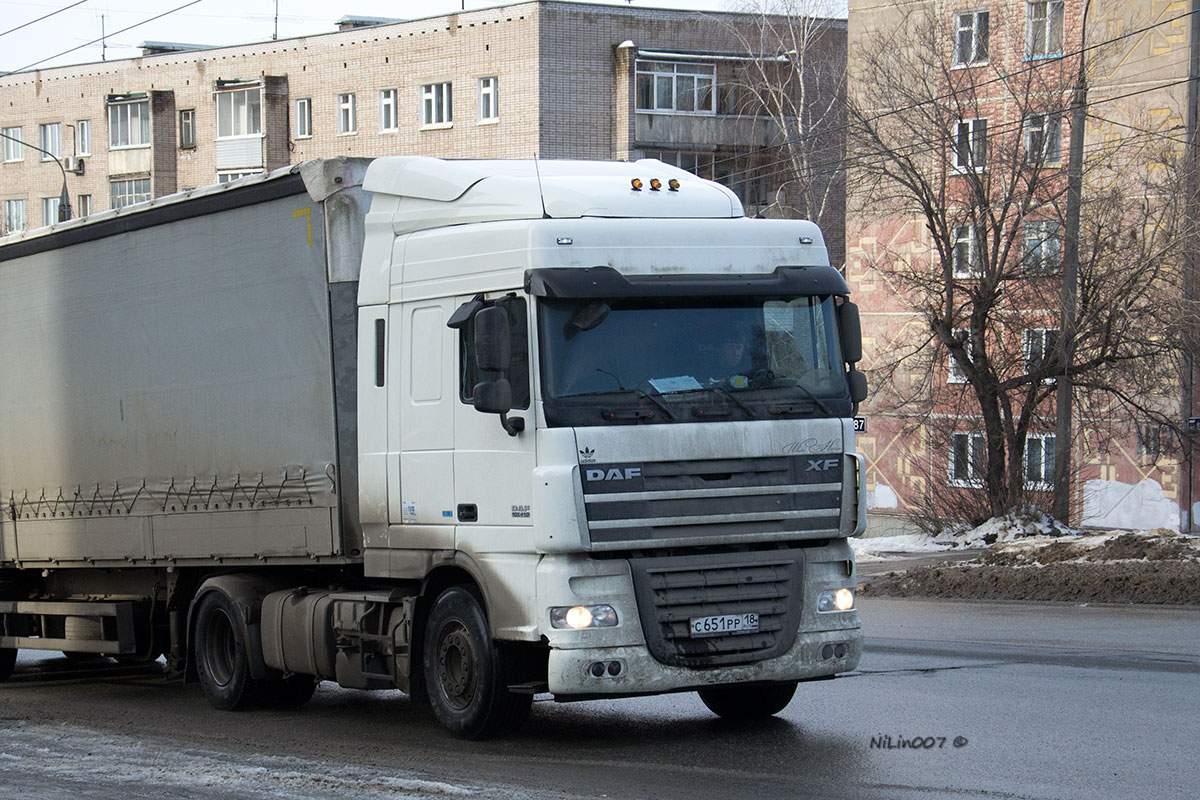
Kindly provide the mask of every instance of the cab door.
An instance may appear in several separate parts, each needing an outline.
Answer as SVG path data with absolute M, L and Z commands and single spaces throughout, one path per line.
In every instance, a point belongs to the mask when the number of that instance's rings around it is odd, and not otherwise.
M 454 487 L 455 335 L 445 324 L 455 305 L 451 298 L 442 298 L 410 302 L 391 306 L 390 351 L 401 356 L 391 362 L 399 372 L 390 383 L 400 388 L 391 413 L 389 475 L 389 517 L 393 526 L 391 547 L 452 548 L 455 504 Z

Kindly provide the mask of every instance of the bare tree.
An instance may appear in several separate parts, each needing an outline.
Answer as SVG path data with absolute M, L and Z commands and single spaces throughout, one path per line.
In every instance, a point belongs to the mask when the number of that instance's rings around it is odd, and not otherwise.
M 846 185 L 845 152 L 846 20 L 832 17 L 830 4 L 821 0 L 748 0 L 738 9 L 751 18 L 724 16 L 714 18 L 736 37 L 746 57 L 727 78 L 732 93 L 726 109 L 748 120 L 766 121 L 764 140 L 752 144 L 740 161 L 740 179 L 758 182 L 768 187 L 764 215 L 810 219 L 821 224 L 836 264 L 843 260 Z
M 891 289 L 897 308 L 909 312 L 908 324 L 885 333 L 872 379 L 872 410 L 893 412 L 926 434 L 952 488 L 929 488 L 922 509 L 927 517 L 978 522 L 1025 503 L 1046 501 L 1052 467 L 1056 377 L 1072 376 L 1079 446 L 1103 447 L 1105 424 L 1130 414 L 1176 426 L 1179 357 L 1195 311 L 1183 298 L 1182 132 L 1147 118 L 1136 126 L 1108 124 L 1098 101 L 1088 108 L 1098 135 L 1089 134 L 1085 150 L 1079 237 L 1078 302 L 1070 349 L 1057 336 L 1062 310 L 1061 242 L 1067 210 L 1065 137 L 1078 59 L 1024 57 L 1026 16 L 995 7 L 984 18 L 938 14 L 933 4 L 903 7 L 852 43 L 848 149 L 855 188 L 853 218 L 878 229 L 910 223 L 916 229 L 867 255 L 867 266 Z M 1138 100 L 1131 97 L 1122 102 L 1123 118 L 1137 118 Z M 1090 68 L 1103 61 L 1104 48 L 1087 51 Z

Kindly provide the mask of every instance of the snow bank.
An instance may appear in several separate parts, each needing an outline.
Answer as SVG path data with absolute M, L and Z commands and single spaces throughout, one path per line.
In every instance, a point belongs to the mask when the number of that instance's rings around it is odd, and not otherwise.
M 1082 524 L 1091 527 L 1135 530 L 1165 528 L 1178 531 L 1180 526 L 1180 510 L 1178 504 L 1164 497 L 1162 486 L 1156 481 L 1148 479 L 1133 485 L 1116 481 L 1090 480 L 1086 482 L 1083 492 L 1083 507 Z

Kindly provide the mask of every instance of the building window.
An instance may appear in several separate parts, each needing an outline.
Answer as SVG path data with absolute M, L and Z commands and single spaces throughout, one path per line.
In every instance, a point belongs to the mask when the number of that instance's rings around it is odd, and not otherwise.
M 1152 424 L 1138 424 L 1137 429 L 1137 454 L 1142 455 L 1148 455 L 1154 459 L 1171 455 L 1173 448 L 1173 434 L 1169 426 L 1150 423 Z
M 1037 2 L 1027 2 L 1026 44 L 1026 58 L 1035 58 L 1061 55 L 1063 47 L 1064 7 L 1062 0 L 1044 0 Z
M 956 33 L 954 63 L 958 65 L 969 65 L 986 63 L 988 59 L 989 11 L 969 11 L 956 14 Z
M 110 103 L 109 108 L 110 148 L 141 147 L 150 145 L 150 112 L 148 99 L 124 102 Z
M 42 150 L 47 151 L 41 154 L 41 161 L 48 161 L 57 160 L 61 155 L 61 123 L 39 124 L 39 142 Z
M 1060 226 L 1057 220 L 1037 220 L 1024 223 L 1023 248 L 1023 266 L 1026 271 L 1035 274 L 1052 274 L 1060 268 L 1061 237 Z
M 967 383 L 968 377 L 952 354 L 948 362 L 948 383 Z M 977 357 L 975 343 L 968 329 L 955 329 L 955 337 L 964 343 L 969 358 L 973 363 Z
M 217 138 L 229 138 L 262 135 L 261 88 L 252 88 L 232 91 L 218 92 L 217 97 Z
M 1056 346 L 1058 329 L 1053 328 L 1032 328 L 1024 330 L 1024 354 L 1026 373 L 1030 374 L 1042 368 L 1046 361 L 1052 354 Z M 1046 381 L 1053 382 L 1053 378 Z
M 111 208 L 116 209 L 151 199 L 149 177 L 140 179 L 112 181 L 110 185 L 111 193 Z
M 42 199 L 41 203 L 42 211 L 42 223 L 45 227 L 51 225 L 59 221 L 60 197 L 48 197 Z
M 351 134 L 356 133 L 357 128 L 356 113 L 356 96 L 352 93 L 346 93 L 337 95 L 338 109 L 338 134 Z
M 448 82 L 422 85 L 421 90 L 421 127 L 450 126 L 453 120 L 452 109 L 452 84 Z
M 92 212 L 92 195 L 88 194 L 79 194 L 77 201 L 77 212 L 79 217 L 89 216 Z
M 379 123 L 381 132 L 389 132 L 398 130 L 397 107 L 397 89 L 384 89 L 379 92 Z
M 493 77 L 478 78 L 478 97 L 479 121 L 484 122 L 499 120 L 498 99 L 498 77 Z
M 961 225 L 953 228 L 952 271 L 954 277 L 977 277 L 982 274 L 979 236 L 972 225 Z
M 959 120 L 955 127 L 953 157 L 954 167 L 961 172 L 982 171 L 986 164 L 987 140 L 987 119 L 982 119 Z
M 700 177 L 710 180 L 714 180 L 714 152 L 706 152 L 675 151 L 663 150 L 646 150 L 645 156 L 663 161 L 663 162 L 686 170 Z
M 984 435 L 976 433 L 953 433 L 951 439 L 949 458 L 949 485 L 969 487 L 982 485 L 985 473 L 985 456 L 986 448 Z
M 295 134 L 296 138 L 308 138 L 312 136 L 312 110 L 311 99 L 306 98 L 296 100 L 295 105 Z
M 1061 120 L 1056 116 L 1048 114 L 1032 114 L 1026 118 L 1024 127 L 1026 154 L 1026 162 L 1032 164 L 1049 163 L 1058 164 L 1061 160 Z
M 76 124 L 76 156 L 91 156 L 92 150 L 90 120 L 78 120 Z
M 194 149 L 196 146 L 195 111 L 191 109 L 179 111 L 179 127 L 180 147 L 183 149 Z
M 23 161 L 24 146 L 23 141 L 23 128 L 19 126 L 5 127 L 0 131 L 3 135 L 0 139 L 2 146 L 2 158 L 3 162 Z
M 2 232 L 4 235 L 16 233 L 25 230 L 27 225 L 26 216 L 26 202 L 24 199 L 4 200 L 4 228 Z
M 1026 438 L 1024 465 L 1026 489 L 1048 490 L 1052 483 L 1055 464 L 1055 447 L 1056 437 L 1052 435 L 1031 435 Z
M 695 113 L 714 114 L 714 99 L 715 67 L 710 64 L 637 61 L 635 66 L 636 76 L 636 110 L 672 113 Z
M 218 184 L 225 184 L 244 177 L 252 176 L 262 174 L 263 170 L 239 170 L 237 171 L 227 171 L 218 173 Z

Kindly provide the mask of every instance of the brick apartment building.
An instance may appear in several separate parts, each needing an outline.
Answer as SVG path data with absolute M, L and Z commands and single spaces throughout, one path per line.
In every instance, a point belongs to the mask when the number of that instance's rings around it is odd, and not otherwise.
M 541 1 L 515 4 L 409 21 L 343 18 L 336 33 L 208 50 L 148 41 L 140 58 L 0 75 L 0 131 L 62 156 L 75 217 L 318 157 L 405 154 L 458 158 L 510 158 L 661 159 L 728 184 L 742 197 L 749 213 L 768 214 L 778 184 L 769 147 L 780 135 L 766 119 L 738 112 L 737 76 L 748 58 L 782 58 L 778 53 L 746 53 L 733 27 L 757 25 L 754 15 L 716 14 Z M 5 138 L 0 166 L 0 196 L 6 232 L 55 222 L 63 176 L 53 158 Z M 838 265 L 842 262 L 844 205 L 839 202 L 823 222 Z M 830 59 L 845 58 L 845 21 L 822 23 Z
M 1035 166 L 1049 194 L 1059 193 L 1027 216 L 1012 215 L 1013 246 L 1006 263 L 979 264 L 991 241 L 981 241 L 965 214 L 935 234 L 922 213 L 897 213 L 876 194 L 870 204 L 854 201 L 860 185 L 850 179 L 846 275 L 863 313 L 867 367 L 879 369 L 897 349 L 928 339 L 922 356 L 888 377 L 897 384 L 918 385 L 935 404 L 918 430 L 902 424 L 901 414 L 876 394 L 866 403 L 867 429 L 858 446 L 867 458 L 872 527 L 879 532 L 902 532 L 911 513 L 931 506 L 931 498 L 981 489 L 986 457 L 978 396 L 967 387 L 966 369 L 928 323 L 938 309 L 918 311 L 897 270 L 944 279 L 938 291 L 970 292 L 978 282 L 1000 275 L 997 294 L 1007 313 L 985 332 L 992 359 L 1009 358 L 1003 378 L 1019 381 L 1023 370 L 1031 392 L 1048 385 L 1021 450 L 1008 447 L 1009 463 L 1019 469 L 1031 498 L 1049 512 L 1055 444 L 1054 378 L 1029 378 L 1054 348 L 1063 306 L 1052 287 L 1024 307 L 1014 297 L 1038 281 L 1061 286 L 1066 172 L 1069 158 L 1071 91 L 1083 42 L 1089 63 L 1087 109 L 1082 163 L 1089 168 L 1122 147 L 1161 145 L 1185 156 L 1196 135 L 1195 113 L 1187 113 L 1195 38 L 1194 3 L 1091 0 L 1086 35 L 1082 23 L 1085 0 L 919 0 L 907 3 L 849 0 L 849 96 L 857 98 L 882 79 L 874 44 L 889 36 L 897 48 L 906 46 L 896 31 L 924 30 L 925 58 L 907 75 L 914 94 L 882 101 L 872 112 L 883 115 L 917 107 L 920 89 L 941 97 L 925 105 L 928 135 L 909 137 L 920 157 L 913 160 L 952 206 L 982 202 L 970 190 L 989 181 L 1023 180 Z M 1200 499 L 1192 474 L 1192 438 L 1114 404 L 1072 422 L 1080 440 L 1072 448 L 1071 523 L 1098 527 L 1194 527 Z M 1192 415 L 1193 381 L 1163 372 L 1157 396 L 1132 399 L 1161 409 L 1183 429 Z M 1039 70 L 1047 75 L 1059 69 L 1057 91 L 1042 84 L 1022 99 L 1014 86 Z M 953 322 L 967 337 L 959 352 L 976 360 L 970 307 Z M 1149 156 L 1128 171 L 1150 175 L 1162 171 Z M 1133 225 L 1121 233 L 1133 247 L 1150 235 Z M 1099 195 L 1105 187 L 1084 180 L 1083 197 Z M 1182 286 L 1196 285 L 1181 265 Z M 1020 274 L 1034 263 L 1040 274 Z

